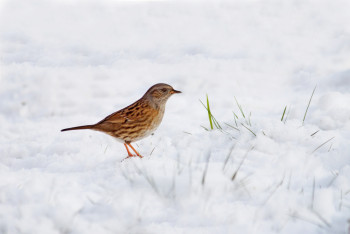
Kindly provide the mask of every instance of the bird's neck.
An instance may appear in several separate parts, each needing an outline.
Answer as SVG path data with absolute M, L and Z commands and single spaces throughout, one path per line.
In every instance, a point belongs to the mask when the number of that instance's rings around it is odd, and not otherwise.
M 149 105 L 153 108 L 161 112 L 164 112 L 165 108 L 166 101 L 162 102 L 150 102 Z

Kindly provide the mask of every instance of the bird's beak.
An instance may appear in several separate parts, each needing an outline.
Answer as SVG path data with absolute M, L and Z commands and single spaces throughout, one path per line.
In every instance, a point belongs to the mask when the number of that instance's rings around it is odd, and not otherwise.
M 179 93 L 183 93 L 180 91 L 176 90 L 172 89 L 174 90 L 171 90 L 171 94 Z

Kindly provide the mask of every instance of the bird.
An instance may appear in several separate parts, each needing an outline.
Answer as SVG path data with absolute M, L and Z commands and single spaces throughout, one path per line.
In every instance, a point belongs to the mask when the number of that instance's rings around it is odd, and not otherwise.
M 132 104 L 107 116 L 102 120 L 95 124 L 74 127 L 62 129 L 61 131 L 79 130 L 88 129 L 102 132 L 112 136 L 124 144 L 128 155 L 125 159 L 131 157 L 143 157 L 130 143 L 143 139 L 153 133 L 161 123 L 164 113 L 167 100 L 174 94 L 181 93 L 181 91 L 176 90 L 170 85 L 163 83 L 158 83 L 149 88 L 145 94 L 138 100 Z M 136 155 L 131 153 L 128 147 L 132 149 Z

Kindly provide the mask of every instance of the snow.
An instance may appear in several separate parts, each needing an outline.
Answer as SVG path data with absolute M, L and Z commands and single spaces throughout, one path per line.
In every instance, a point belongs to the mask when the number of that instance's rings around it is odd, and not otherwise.
M 349 2 L 341 0 L 329 1 L 294 0 L 284 1 L 131 1 L 68 1 L 14 0 L 1 2 L 0 15 L 0 183 L 0 233 L 276 233 L 348 233 L 350 214 L 350 48 Z M 91 131 L 59 132 L 63 128 L 93 123 L 137 100 L 152 85 L 163 81 L 184 92 L 169 99 L 162 124 L 155 134 L 134 144 L 144 158 L 133 158 L 122 161 L 127 155 L 123 145 L 107 135 Z M 207 114 L 199 100 L 205 101 L 208 94 L 212 111 L 224 130 L 207 131 L 200 126 L 209 127 Z M 248 117 L 251 111 L 250 127 L 242 117 L 235 101 L 235 97 Z M 232 111 L 239 115 L 238 132 L 224 123 L 236 126 Z M 313 89 L 317 86 L 304 123 L 304 114 Z M 279 121 L 286 105 L 288 114 L 286 123 Z M 256 136 L 246 129 L 240 123 L 250 128 Z

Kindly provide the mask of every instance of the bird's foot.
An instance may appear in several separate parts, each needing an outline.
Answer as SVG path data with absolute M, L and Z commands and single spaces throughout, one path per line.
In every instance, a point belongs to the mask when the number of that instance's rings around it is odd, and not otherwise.
M 129 158 L 136 157 L 143 158 L 143 156 L 139 155 L 129 155 L 120 162 L 122 162 L 127 159 Z
M 140 155 L 129 142 L 128 144 L 126 143 L 124 143 L 124 145 L 128 153 L 128 156 L 124 159 L 122 161 L 126 159 L 131 157 L 135 157 L 137 156 L 141 158 L 142 158 L 144 157 Z M 129 151 L 128 146 L 137 154 L 135 155 L 134 155 Z

